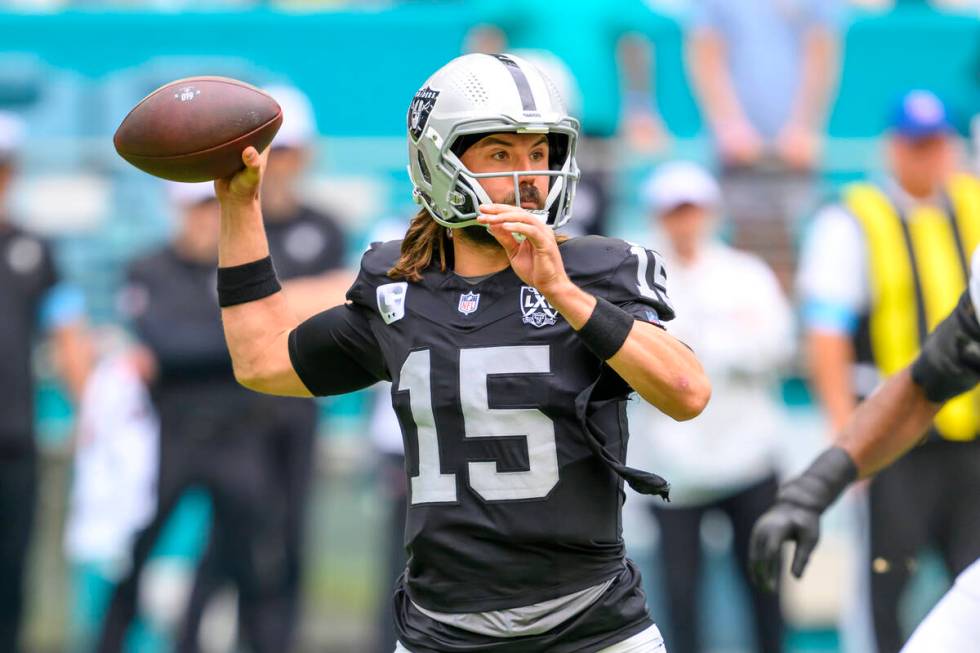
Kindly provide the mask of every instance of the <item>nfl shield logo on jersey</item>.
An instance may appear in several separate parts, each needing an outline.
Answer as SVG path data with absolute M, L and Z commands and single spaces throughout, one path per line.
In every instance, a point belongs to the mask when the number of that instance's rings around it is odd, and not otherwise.
M 554 325 L 557 320 L 558 312 L 535 287 L 522 286 L 520 299 L 521 309 L 523 316 L 523 323 L 530 324 L 538 328 Z
M 376 290 L 378 308 L 381 316 L 387 325 L 404 318 L 404 311 L 405 299 L 407 288 L 407 282 L 399 282 L 385 284 L 378 286 Z
M 465 315 L 469 315 L 477 310 L 479 303 L 480 295 L 477 293 L 469 292 L 461 294 L 458 306 L 458 311 Z

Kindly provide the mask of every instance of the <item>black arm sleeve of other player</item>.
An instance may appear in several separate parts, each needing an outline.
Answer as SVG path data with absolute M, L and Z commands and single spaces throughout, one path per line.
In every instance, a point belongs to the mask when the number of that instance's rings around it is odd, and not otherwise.
M 348 304 L 331 308 L 305 321 L 290 333 L 288 342 L 290 358 L 294 369 L 307 388 L 316 396 L 338 395 L 367 387 L 378 381 L 390 379 L 382 357 L 380 348 L 373 336 L 369 322 L 362 309 Z
M 920 354 L 911 367 L 912 380 L 922 388 L 929 402 L 942 403 L 975 387 L 980 381 L 980 329 L 969 293 L 965 291 L 951 314 L 945 318 L 927 338 Z

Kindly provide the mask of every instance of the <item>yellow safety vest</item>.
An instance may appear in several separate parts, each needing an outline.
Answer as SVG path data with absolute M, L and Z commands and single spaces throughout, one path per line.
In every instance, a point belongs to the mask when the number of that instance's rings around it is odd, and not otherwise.
M 884 192 L 872 184 L 859 183 L 848 186 L 844 192 L 844 204 L 858 220 L 863 230 L 867 249 L 870 290 L 869 328 L 871 349 L 874 362 L 882 376 L 890 376 L 910 364 L 918 354 L 922 340 L 955 306 L 967 283 L 971 255 L 980 242 L 980 179 L 961 173 L 952 179 L 946 189 L 951 212 L 940 207 L 919 205 L 903 218 Z M 948 402 L 935 419 L 936 430 L 945 439 L 962 441 L 976 438 L 980 429 L 980 388 Z M 919 325 L 924 321 L 925 333 Z

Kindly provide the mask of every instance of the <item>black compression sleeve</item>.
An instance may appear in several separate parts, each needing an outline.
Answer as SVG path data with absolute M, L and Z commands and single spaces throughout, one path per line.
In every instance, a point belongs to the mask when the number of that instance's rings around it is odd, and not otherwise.
M 980 379 L 980 328 L 968 292 L 964 292 L 952 313 L 943 320 L 927 338 L 920 354 L 910 367 L 913 381 L 922 388 L 927 398 L 934 403 L 942 403 L 975 387 Z
M 295 371 L 308 389 L 316 396 L 324 396 L 341 394 L 364 388 L 389 377 L 378 344 L 374 339 L 367 318 L 361 310 L 349 305 L 333 307 L 305 321 L 290 333 L 288 342 L 290 358 Z

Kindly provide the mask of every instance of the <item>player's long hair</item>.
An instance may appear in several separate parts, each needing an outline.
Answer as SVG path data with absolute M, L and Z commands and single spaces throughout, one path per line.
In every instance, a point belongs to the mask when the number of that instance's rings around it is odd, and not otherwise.
M 452 264 L 453 250 L 447 230 L 433 219 L 426 208 L 422 208 L 412 219 L 403 239 L 399 259 L 386 275 L 393 279 L 414 282 L 421 281 L 423 271 L 433 263 L 434 257 L 438 257 L 440 270 L 444 271 Z
M 427 209 L 422 208 L 412 219 L 403 239 L 399 259 L 387 273 L 388 278 L 413 282 L 421 281 L 423 271 L 433 263 L 434 257 L 438 257 L 440 271 L 445 271 L 453 265 L 453 246 L 447 229 L 439 224 L 432 218 Z M 568 235 L 556 234 L 556 239 L 559 244 L 569 239 Z

